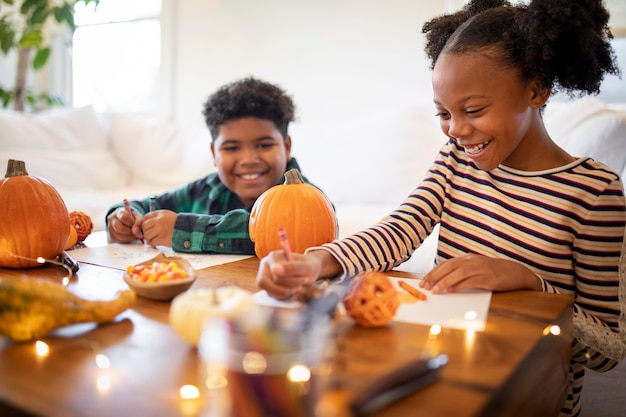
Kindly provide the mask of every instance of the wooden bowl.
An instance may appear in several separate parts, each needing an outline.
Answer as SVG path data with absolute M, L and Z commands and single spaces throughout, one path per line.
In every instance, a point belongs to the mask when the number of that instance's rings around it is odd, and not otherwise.
M 196 278 L 195 271 L 189 262 L 181 257 L 171 256 L 167 256 L 161 253 L 154 258 L 136 265 L 150 265 L 154 262 L 166 262 L 164 263 L 174 262 L 188 273 L 189 277 L 180 279 L 160 281 L 156 282 L 144 282 L 136 280 L 125 270 L 123 279 L 137 295 L 144 298 L 161 301 L 168 301 L 172 299 L 177 295 L 189 289 L 192 285 Z

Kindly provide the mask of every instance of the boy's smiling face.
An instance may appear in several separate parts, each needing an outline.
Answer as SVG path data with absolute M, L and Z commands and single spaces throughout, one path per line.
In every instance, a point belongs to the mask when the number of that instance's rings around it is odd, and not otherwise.
M 230 190 L 237 194 L 242 203 L 249 206 L 265 191 L 280 182 L 290 158 L 291 140 L 289 136 L 284 138 L 280 131 L 272 121 L 251 117 L 244 117 L 227 121 L 219 126 L 217 136 L 211 145 L 211 149 L 220 179 Z

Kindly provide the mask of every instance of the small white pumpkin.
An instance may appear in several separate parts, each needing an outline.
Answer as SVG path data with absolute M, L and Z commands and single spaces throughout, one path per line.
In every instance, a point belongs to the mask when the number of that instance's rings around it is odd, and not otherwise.
M 198 345 L 206 320 L 210 318 L 225 317 L 232 317 L 247 312 L 255 303 L 253 293 L 236 286 L 228 286 L 215 289 L 205 288 L 187 291 L 176 296 L 171 303 L 169 313 L 169 319 L 170 323 L 177 333 L 187 342 L 194 346 Z

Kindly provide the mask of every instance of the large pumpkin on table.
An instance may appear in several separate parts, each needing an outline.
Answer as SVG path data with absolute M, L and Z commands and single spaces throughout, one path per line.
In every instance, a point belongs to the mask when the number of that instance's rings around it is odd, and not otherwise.
M 277 185 L 267 190 L 256 200 L 251 211 L 249 226 L 250 239 L 255 243 L 255 253 L 260 259 L 273 251 L 281 248 L 278 232 L 279 228 L 284 228 L 289 239 L 290 246 L 293 252 L 303 253 L 307 248 L 329 242 L 335 239 L 337 235 L 337 223 L 335 213 L 331 203 L 324 194 L 314 186 L 305 183 L 297 169 L 291 169 L 285 173 L 285 184 Z
M 0 180 L 0 266 L 12 268 L 27 268 L 41 265 L 37 260 L 38 256 L 48 260 L 55 257 L 62 252 L 68 240 L 70 229 L 69 213 L 63 199 L 54 187 L 44 179 L 34 176 L 29 176 L 24 161 L 9 160 L 5 177 Z

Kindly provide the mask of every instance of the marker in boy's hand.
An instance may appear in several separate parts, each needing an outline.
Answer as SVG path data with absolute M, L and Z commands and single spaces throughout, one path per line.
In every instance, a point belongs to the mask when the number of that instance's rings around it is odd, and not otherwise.
M 284 228 L 279 228 L 278 232 L 280 244 L 284 251 L 286 260 L 289 261 L 293 261 L 293 257 L 288 239 L 286 232 Z
M 125 208 L 129 214 L 134 224 L 135 218 L 135 217 L 131 207 L 128 201 L 129 200 L 125 198 L 123 201 Z M 144 238 L 142 237 L 139 238 L 142 244 L 145 244 Z

